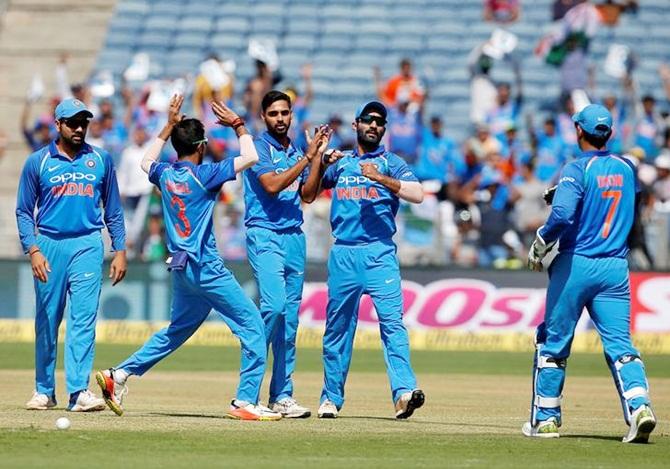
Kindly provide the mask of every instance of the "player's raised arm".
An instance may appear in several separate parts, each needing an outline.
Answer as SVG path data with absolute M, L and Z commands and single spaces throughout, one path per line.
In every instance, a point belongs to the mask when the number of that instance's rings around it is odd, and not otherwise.
M 253 143 L 253 139 L 247 130 L 243 119 L 222 102 L 212 101 L 212 110 L 217 118 L 219 124 L 234 128 L 240 144 L 240 155 L 234 159 L 234 172 L 238 173 L 252 166 L 257 163 L 259 158 L 257 152 Z
M 156 139 L 148 149 L 141 162 L 141 167 L 144 172 L 149 174 L 152 164 L 157 161 L 160 154 L 164 146 L 171 134 L 174 127 L 185 117 L 181 112 L 181 107 L 185 98 L 180 95 L 173 95 L 170 101 L 168 111 L 168 120 Z
M 314 201 L 320 192 L 321 181 L 325 168 L 331 161 L 335 161 L 343 155 L 339 152 L 332 151 L 324 160 L 324 155 L 333 132 L 328 126 L 322 126 L 316 130 L 312 138 L 306 130 L 306 135 L 308 147 L 304 157 L 310 161 L 309 168 L 309 173 L 303 184 L 300 187 L 300 193 L 301 199 L 305 202 L 310 203 Z

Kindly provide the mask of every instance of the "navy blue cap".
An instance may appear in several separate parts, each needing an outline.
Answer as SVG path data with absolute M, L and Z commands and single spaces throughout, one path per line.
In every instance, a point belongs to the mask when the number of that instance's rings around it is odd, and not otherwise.
M 385 120 L 387 116 L 387 110 L 385 106 L 381 102 L 375 101 L 371 101 L 367 103 L 360 106 L 357 110 L 355 116 L 356 119 L 360 118 L 361 116 L 369 114 L 371 112 L 376 112 L 380 114 Z
M 92 118 L 93 114 L 90 110 L 86 108 L 85 104 L 81 101 L 77 99 L 69 98 L 71 99 L 66 99 L 60 102 L 56 108 L 54 115 L 56 120 L 67 119 L 72 117 L 80 113 L 85 113 L 87 118 Z
M 572 117 L 573 122 L 577 123 L 587 134 L 598 136 L 604 136 L 610 132 L 612 127 L 612 115 L 604 106 L 597 104 L 590 104 L 577 113 L 575 113 Z

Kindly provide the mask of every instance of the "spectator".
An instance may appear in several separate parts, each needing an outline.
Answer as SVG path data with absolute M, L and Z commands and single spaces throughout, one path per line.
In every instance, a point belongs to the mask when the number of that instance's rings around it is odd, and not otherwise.
M 511 187 L 511 196 L 510 201 L 514 204 L 513 217 L 516 230 L 521 234 L 523 244 L 528 247 L 532 242 L 539 227 L 544 224 L 550 212 L 549 208 L 542 197 L 547 185 L 538 179 L 535 175 L 535 169 L 532 162 L 527 162 L 519 165 L 519 180 Z
M 497 171 L 486 168 L 479 179 L 478 190 L 474 194 L 475 203 L 479 212 L 480 222 L 479 228 L 480 232 L 478 259 L 478 265 L 483 268 L 492 266 L 499 267 L 504 266 L 510 256 L 510 252 L 503 239 L 505 233 L 511 229 L 510 215 L 512 206 L 510 202 L 510 196 L 508 187 L 502 183 L 502 177 Z
M 345 131 L 342 127 L 343 122 L 341 117 L 337 114 L 331 114 L 328 120 L 328 125 L 332 130 L 332 132 L 328 147 L 330 149 L 349 150 L 353 149 L 354 143 L 353 138 L 349 133 L 345 133 Z
M 90 122 L 87 134 L 87 142 L 90 144 L 104 149 L 105 143 L 103 137 L 103 130 L 102 125 L 99 119 L 92 119 Z
M 388 149 L 402 158 L 410 165 L 415 163 L 417 159 L 417 155 L 421 139 L 421 116 L 422 106 L 414 107 L 410 106 L 410 100 L 408 94 L 402 93 L 397 99 L 397 106 L 390 108 L 388 112 Z
M 623 145 L 625 137 L 624 130 L 624 125 L 626 118 L 626 109 L 624 105 L 619 103 L 617 96 L 613 93 L 609 92 L 604 95 L 602 102 L 603 106 L 606 107 L 612 116 L 613 121 L 612 130 L 612 135 L 608 142 L 608 149 L 615 154 L 623 154 Z
M 379 98 L 389 107 L 399 105 L 399 98 L 404 97 L 415 107 L 422 107 L 425 97 L 425 92 L 423 87 L 418 78 L 412 72 L 412 64 L 409 58 L 405 58 L 400 61 L 400 72 L 396 75 L 392 77 L 385 83 L 382 82 L 380 69 L 376 67 L 374 73 L 375 84 Z
M 483 11 L 483 18 L 485 21 L 494 22 L 505 24 L 514 22 L 519 18 L 520 10 L 519 0 L 484 0 Z
M 506 180 L 511 181 L 520 163 L 527 163 L 530 159 L 530 151 L 522 141 L 518 138 L 518 128 L 514 122 L 509 122 L 506 126 L 504 136 L 500 139 L 501 145 L 500 155 L 502 160 L 499 169 Z
M 233 96 L 234 90 L 234 78 L 230 64 L 223 64 L 216 54 L 211 54 L 200 66 L 199 69 L 200 73 L 195 80 L 193 92 L 193 111 L 196 117 L 204 122 L 205 110 L 209 110 L 213 98 L 224 102 L 229 103 Z
M 150 215 L 148 223 L 148 235 L 142 247 L 142 253 L 141 257 L 143 261 L 150 262 L 161 262 L 167 257 L 167 251 L 163 236 L 162 218 L 158 215 Z
M 53 125 L 53 119 L 45 115 L 41 117 L 37 120 L 31 129 L 28 123 L 30 118 L 31 104 L 31 100 L 26 100 L 21 114 L 20 123 L 23 135 L 29 147 L 34 151 L 47 145 L 53 140 L 55 139 L 56 133 L 55 128 Z
M 310 130 L 310 122 L 309 107 L 313 99 L 312 74 L 312 64 L 307 64 L 302 67 L 301 72 L 305 91 L 304 94 L 300 94 L 295 86 L 288 87 L 285 91 L 287 95 L 291 98 L 292 106 L 292 125 L 289 131 L 289 135 L 294 145 L 306 151 L 307 143 L 305 137 L 305 131 Z
M 657 172 L 657 178 L 653 185 L 653 194 L 656 199 L 664 203 L 670 200 L 670 151 L 665 151 L 656 158 L 654 162 Z
M 134 256 L 148 209 L 149 197 L 152 191 L 152 186 L 140 164 L 150 145 L 148 135 L 143 127 L 137 126 L 133 132 L 132 139 L 132 144 L 123 150 L 117 172 L 117 179 L 124 209 L 124 216 L 127 229 L 127 245 L 130 257 Z
M 572 99 L 568 94 L 562 98 L 562 109 L 556 118 L 556 124 L 558 133 L 565 146 L 565 159 L 570 160 L 577 157 L 581 152 L 577 143 L 576 133 L 574 130 L 574 122 L 572 121 L 572 117 L 576 111 Z
M 542 131 L 536 132 L 529 128 L 531 144 L 535 169 L 535 176 L 544 183 L 550 183 L 554 182 L 566 161 L 566 152 L 565 145 L 561 137 L 557 132 L 554 117 L 545 119 Z
M 511 85 L 505 82 L 499 83 L 496 88 L 497 93 L 495 105 L 487 114 L 486 121 L 492 134 L 499 138 L 503 135 L 507 127 L 511 123 L 517 126 L 517 121 L 520 114 L 523 99 L 522 90 L 522 86 L 520 70 L 518 64 L 514 66 L 516 81 L 516 95 L 512 99 Z
M 430 121 L 430 127 L 423 128 L 422 133 L 422 140 L 418 159 L 414 169 L 417 177 L 420 181 L 432 180 L 436 180 L 444 185 L 456 180 L 458 174 L 462 172 L 464 164 L 457 143 L 443 132 L 443 124 L 440 116 L 433 116 Z M 445 187 L 443 186 L 439 194 L 444 194 Z
M 634 145 L 642 148 L 645 152 L 648 161 L 653 161 L 659 153 L 662 136 L 665 129 L 665 122 L 656 109 L 656 99 L 651 95 L 644 95 L 641 101 L 641 106 L 638 106 L 638 118 L 633 130 L 634 133 L 633 138 Z
M 552 8 L 552 19 L 555 21 L 562 19 L 569 10 L 575 6 L 586 1 L 587 0 L 554 0 Z
M 256 75 L 248 81 L 243 98 L 244 106 L 247 111 L 246 120 L 250 122 L 252 128 L 256 130 L 261 130 L 260 113 L 261 115 L 261 101 L 263 97 L 272 87 L 275 82 L 275 78 L 273 73 L 265 62 L 255 59 Z
M 479 163 L 483 163 L 489 159 L 493 155 L 500 154 L 502 146 L 499 140 L 492 136 L 488 126 L 484 124 L 480 124 L 476 126 L 475 135 L 467 140 L 465 144 L 465 153 L 467 154 L 472 153 Z
M 472 50 L 468 58 L 468 67 L 470 74 L 470 121 L 476 124 L 485 122 L 487 116 L 495 107 L 498 95 L 498 91 L 490 76 L 490 72 L 493 65 L 494 59 L 485 53 L 484 50 L 486 43 L 483 43 Z

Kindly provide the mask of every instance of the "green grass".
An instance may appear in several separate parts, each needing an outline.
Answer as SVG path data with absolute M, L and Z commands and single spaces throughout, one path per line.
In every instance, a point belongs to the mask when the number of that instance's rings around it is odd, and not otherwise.
M 413 351 L 412 362 L 417 374 L 432 373 L 436 374 L 529 375 L 533 357 L 528 353 L 492 352 L 461 352 Z M 184 346 L 157 365 L 155 369 L 161 371 L 237 371 L 239 367 L 239 350 L 231 347 Z M 31 369 L 34 365 L 34 345 L 26 343 L 0 343 L 0 369 Z M 601 354 L 576 354 L 568 360 L 568 376 L 610 376 L 609 371 Z M 106 368 L 116 365 L 139 348 L 135 345 L 121 345 L 97 344 L 96 349 L 95 369 Z M 377 372 L 384 373 L 385 369 L 381 350 L 355 350 L 351 368 L 351 372 Z M 322 372 L 320 349 L 298 349 L 297 370 L 305 372 Z M 649 377 L 670 378 L 670 366 L 668 366 L 668 355 L 646 355 L 643 357 Z M 60 345 L 58 355 L 58 367 L 63 369 L 63 349 Z
M 137 435 L 116 431 L 105 432 L 103 437 L 96 438 L 88 432 L 79 431 L 59 432 L 41 432 L 33 430 L 0 433 L 0 445 L 3 449 L 3 467 L 44 466 L 49 459 L 49 468 L 80 466 L 117 467 L 311 467 L 329 468 L 356 467 L 377 468 L 398 467 L 519 467 L 524 462 L 530 467 L 554 468 L 583 467 L 667 467 L 668 445 L 622 446 L 616 437 L 586 437 L 564 438 L 554 441 L 535 441 L 512 436 L 421 434 L 420 428 L 415 427 L 401 433 L 381 434 L 367 434 L 363 431 L 348 435 L 317 434 L 306 437 L 303 433 L 291 430 L 252 432 L 261 439 L 250 444 L 247 432 L 240 428 L 224 433 L 201 431 L 184 433 L 159 431 Z
M 31 344 L 0 344 L 0 467 L 100 468 L 245 467 L 389 468 L 394 467 L 511 467 L 538 466 L 543 468 L 596 467 L 667 467 L 670 454 L 670 425 L 663 420 L 670 412 L 670 369 L 664 356 L 644 356 L 649 375 L 655 409 L 660 421 L 649 445 L 625 445 L 619 442 L 626 429 L 612 381 L 601 355 L 579 354 L 570 358 L 564 404 L 564 423 L 559 440 L 541 441 L 521 437 L 520 428 L 528 413 L 531 356 L 527 353 L 439 352 L 415 351 L 413 360 L 420 384 L 427 394 L 427 404 L 408 421 L 395 421 L 380 350 L 356 350 L 347 387 L 347 400 L 339 419 L 326 421 L 315 418 L 274 422 L 239 422 L 223 418 L 238 381 L 238 352 L 235 348 L 187 346 L 179 350 L 141 378 L 132 378 L 124 416 L 119 418 L 108 411 L 92 414 L 67 414 L 64 410 L 63 372 L 57 373 L 59 409 L 46 412 L 30 412 L 22 409 L 33 385 L 33 348 Z M 320 349 L 301 349 L 298 353 L 298 370 L 294 378 L 297 399 L 316 411 L 322 380 Z M 137 346 L 101 345 L 97 346 L 96 369 L 114 365 L 136 350 Z M 73 421 L 69 431 L 55 431 L 54 421 L 65 414 Z

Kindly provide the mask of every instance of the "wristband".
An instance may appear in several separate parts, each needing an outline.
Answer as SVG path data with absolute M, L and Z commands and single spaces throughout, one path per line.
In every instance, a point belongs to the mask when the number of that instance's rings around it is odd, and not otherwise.
M 240 117 L 238 117 L 231 123 L 231 127 L 235 130 L 239 127 L 244 126 L 245 124 L 244 120 Z
M 31 256 L 36 253 L 39 252 L 41 252 L 39 248 L 38 248 L 34 250 L 33 251 L 28 253 L 29 255 L 30 256 Z

